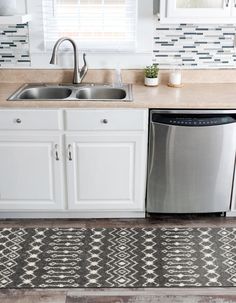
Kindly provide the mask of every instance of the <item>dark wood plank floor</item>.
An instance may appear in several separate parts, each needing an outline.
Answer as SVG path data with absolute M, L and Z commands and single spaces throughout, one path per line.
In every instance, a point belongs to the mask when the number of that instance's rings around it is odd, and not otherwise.
M 4 290 L 0 291 L 0 303 L 92 303 L 182 303 L 236 303 L 236 288 L 215 289 L 205 288 L 203 289 L 158 289 L 154 290 L 146 289 L 98 289 L 66 289 L 60 290 L 56 289 L 44 290 Z M 210 216 L 160 216 L 155 218 L 141 219 L 108 219 L 78 220 L 79 219 L 70 220 L 0 220 L 0 228 L 11 227 L 79 227 L 85 227 L 89 228 L 96 227 L 165 227 L 167 226 L 182 227 L 186 226 L 191 227 L 204 227 L 202 226 L 216 227 L 227 226 L 236 227 L 236 218 L 229 218 Z
M 140 219 L 52 219 L 36 219 L 34 220 L 30 219 L 8 220 L 0 220 L 0 228 L 9 227 L 64 227 L 85 227 L 89 228 L 102 227 L 159 227 L 172 226 L 176 227 L 185 226 L 195 227 L 206 226 L 216 227 L 225 226 L 236 226 L 236 218 L 227 218 L 216 215 L 206 215 L 202 216 L 194 215 L 182 215 L 168 216 L 162 215 L 164 216 L 158 216 L 154 218 Z

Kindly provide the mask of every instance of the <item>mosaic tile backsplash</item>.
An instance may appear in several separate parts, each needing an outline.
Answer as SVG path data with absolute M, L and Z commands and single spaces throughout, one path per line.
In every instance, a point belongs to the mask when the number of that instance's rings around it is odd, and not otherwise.
M 0 25 L 0 67 L 23 67 L 30 66 L 30 62 L 31 62 L 30 58 L 29 39 L 28 28 L 28 24 L 19 24 L 17 25 Z
M 163 68 L 179 67 L 190 68 L 236 68 L 236 50 L 235 43 L 236 25 L 192 25 L 190 24 L 164 25 L 157 22 L 154 35 L 154 47 L 153 62 Z
M 188 24 L 166 25 L 160 24 L 157 19 L 155 26 L 154 42 L 153 62 L 163 68 L 179 67 L 188 68 L 236 68 L 236 40 L 235 36 L 236 32 L 236 25 L 194 25 Z M 27 67 L 31 66 L 28 24 L 20 24 L 16 25 L 0 25 L 0 67 Z

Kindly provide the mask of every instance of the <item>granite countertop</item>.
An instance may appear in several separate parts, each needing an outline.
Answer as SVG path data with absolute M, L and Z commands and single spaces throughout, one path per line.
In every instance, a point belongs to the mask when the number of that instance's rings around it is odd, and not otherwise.
M 162 84 L 158 87 L 151 88 L 138 84 L 133 84 L 133 102 L 117 102 L 77 101 L 7 101 L 7 98 L 17 90 L 22 85 L 18 83 L 2 83 L 0 86 L 0 108 L 143 108 L 188 109 L 236 109 L 236 83 L 207 83 L 203 84 L 199 83 L 191 83 L 185 84 L 183 88 L 170 88 L 166 85 Z

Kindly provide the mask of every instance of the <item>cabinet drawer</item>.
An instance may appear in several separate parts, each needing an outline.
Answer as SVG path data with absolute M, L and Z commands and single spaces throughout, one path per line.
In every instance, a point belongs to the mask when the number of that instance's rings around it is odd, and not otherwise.
M 119 110 L 115 109 L 113 110 L 68 110 L 65 112 L 66 130 L 72 131 L 75 130 L 87 131 L 96 130 L 134 130 L 141 131 L 146 129 L 148 124 L 148 115 L 147 110 Z
M 56 130 L 61 129 L 60 111 L 54 110 L 0 110 L 0 130 Z

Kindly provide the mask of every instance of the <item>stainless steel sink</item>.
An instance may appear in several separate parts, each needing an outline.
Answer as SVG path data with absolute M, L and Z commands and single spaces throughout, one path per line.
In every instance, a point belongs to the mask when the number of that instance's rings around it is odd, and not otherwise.
M 127 94 L 125 90 L 120 88 L 94 87 L 88 87 L 90 88 L 86 88 L 80 89 L 76 95 L 77 100 L 78 99 L 97 100 L 107 100 L 118 99 L 120 100 L 125 99 Z
M 31 99 L 38 100 L 42 100 L 51 99 L 49 100 L 55 99 L 55 100 L 59 99 L 63 99 L 67 98 L 71 95 L 72 91 L 71 89 L 62 87 L 31 87 L 33 88 L 27 88 L 22 91 L 22 93 L 21 91 L 17 97 L 18 98 L 21 100 L 26 100 Z
M 44 101 L 50 100 L 73 101 L 132 101 L 132 84 L 124 84 L 121 86 L 117 86 L 110 84 L 107 85 L 103 84 L 80 84 L 76 85 L 70 84 L 27 84 L 22 87 L 16 91 L 13 95 L 9 97 L 8 101 L 22 101 L 26 100 L 28 101 L 32 100 L 37 101 L 37 100 Z

